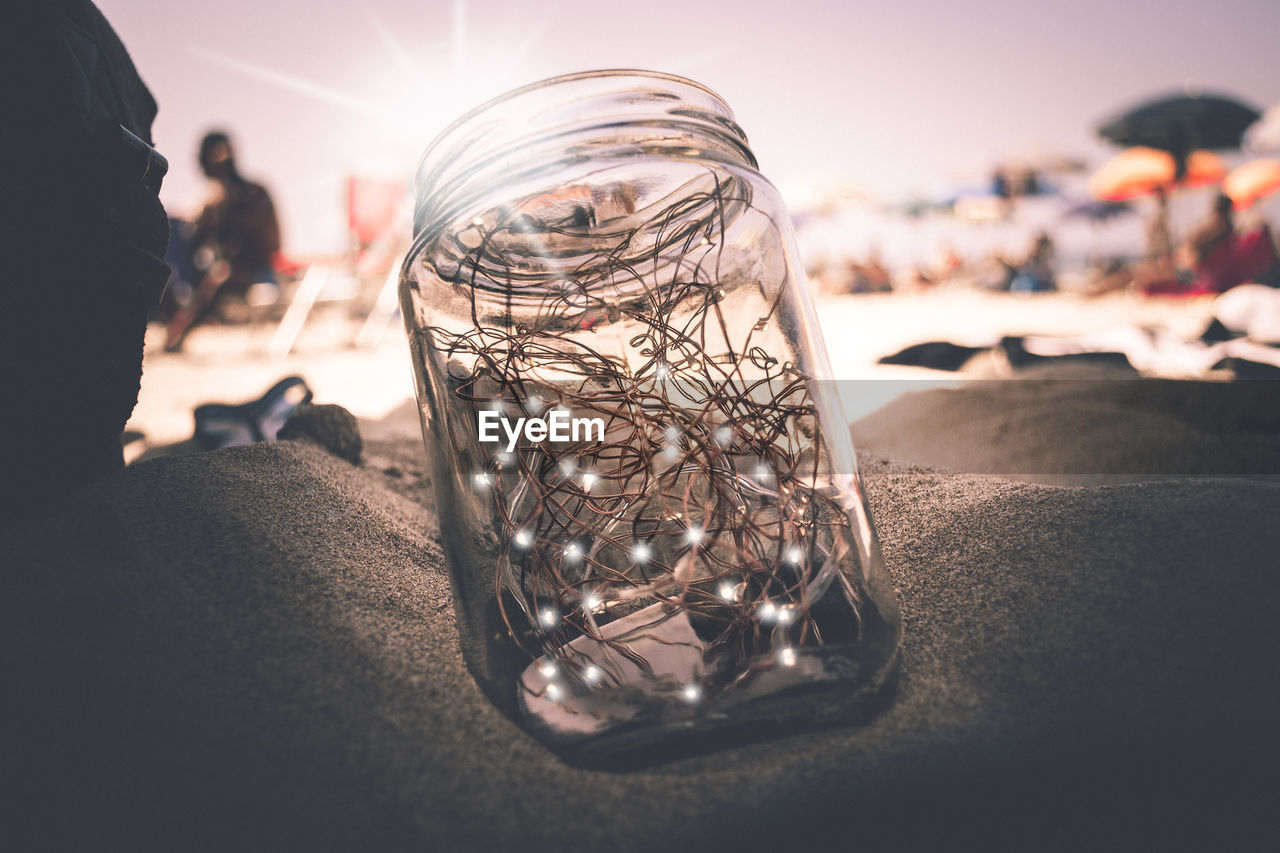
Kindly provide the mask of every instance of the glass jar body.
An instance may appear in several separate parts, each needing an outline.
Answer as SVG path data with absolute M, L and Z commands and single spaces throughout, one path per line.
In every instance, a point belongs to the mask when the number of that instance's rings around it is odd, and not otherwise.
M 492 102 L 460 120 L 428 149 L 418 175 L 414 246 L 403 269 L 401 292 L 441 529 L 451 563 L 460 632 L 468 664 L 492 700 L 566 755 L 598 762 L 661 754 L 660 744 L 680 749 L 855 717 L 883 700 L 891 686 L 900 626 L 785 208 L 773 186 L 764 179 L 727 105 L 691 81 L 643 72 L 602 72 L 547 81 Z

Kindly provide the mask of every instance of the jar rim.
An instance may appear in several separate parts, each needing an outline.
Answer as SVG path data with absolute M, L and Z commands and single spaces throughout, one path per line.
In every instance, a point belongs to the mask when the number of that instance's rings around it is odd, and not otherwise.
M 425 161 L 438 144 L 449 136 L 459 127 L 471 121 L 475 117 L 517 97 L 553 86 L 594 78 L 621 77 L 632 77 L 664 81 L 692 87 L 713 98 L 732 116 L 732 111 L 725 98 L 709 87 L 692 79 L 675 74 L 647 69 L 629 68 L 607 68 L 566 73 L 542 79 L 499 94 L 472 108 L 454 120 L 436 135 L 427 146 L 420 160 Z
M 542 167 L 556 159 L 545 154 L 563 144 L 565 129 L 580 119 L 559 110 L 571 110 L 573 104 L 620 95 L 645 95 L 644 103 L 667 103 L 660 113 L 615 115 L 599 121 L 594 127 L 610 134 L 629 122 L 652 127 L 663 121 L 689 129 L 708 143 L 690 152 L 707 157 L 712 150 L 742 166 L 758 171 L 758 165 L 746 136 L 725 99 L 707 86 L 679 75 L 641 69 L 613 68 L 575 72 L 543 79 L 512 90 L 480 104 L 457 118 L 431 140 L 419 159 L 414 178 L 415 197 L 414 220 L 415 243 L 424 230 L 425 223 L 434 218 L 442 198 L 474 180 L 485 169 L 493 179 L 498 161 L 512 156 L 524 157 Z M 502 179 L 511 177 L 507 163 L 503 165 Z M 533 160 L 541 155 L 547 162 Z

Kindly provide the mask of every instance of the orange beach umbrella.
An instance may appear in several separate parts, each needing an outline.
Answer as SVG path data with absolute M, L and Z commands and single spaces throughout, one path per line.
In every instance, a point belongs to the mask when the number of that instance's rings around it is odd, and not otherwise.
M 1227 172 L 1221 160 L 1211 152 L 1202 150 L 1192 152 L 1186 159 L 1186 172 L 1182 181 L 1174 183 L 1177 167 L 1174 157 L 1167 152 L 1145 147 L 1135 147 L 1123 151 L 1098 170 L 1090 179 L 1089 188 L 1094 197 L 1107 201 L 1126 201 L 1146 196 L 1162 188 L 1207 186 L 1221 181 Z
M 1225 194 L 1230 197 L 1237 209 L 1244 209 L 1280 189 L 1280 159 L 1264 158 L 1254 160 L 1241 165 L 1231 171 L 1222 182 L 1222 187 Z

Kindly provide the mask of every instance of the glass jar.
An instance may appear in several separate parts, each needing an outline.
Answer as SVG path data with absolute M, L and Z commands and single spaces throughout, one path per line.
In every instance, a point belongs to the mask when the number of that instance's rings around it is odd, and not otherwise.
M 428 147 L 416 176 L 415 240 L 402 271 L 401 294 L 441 530 L 451 567 L 462 646 L 471 671 L 493 701 L 567 758 L 585 763 L 622 763 L 863 717 L 891 694 L 901 625 L 856 470 L 854 450 L 837 395 L 786 209 L 763 175 L 729 107 L 716 94 L 689 80 L 651 72 L 599 71 L 551 79 L 502 96 L 460 118 Z

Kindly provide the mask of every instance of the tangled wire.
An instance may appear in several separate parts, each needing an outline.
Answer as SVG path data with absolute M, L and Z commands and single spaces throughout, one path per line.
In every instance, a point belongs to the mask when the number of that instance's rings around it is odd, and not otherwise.
M 781 307 L 788 281 L 763 282 L 725 257 L 732 223 L 754 208 L 748 187 L 713 176 L 700 192 L 687 186 L 654 215 L 634 213 L 634 194 L 617 187 L 610 198 L 618 215 L 601 224 L 589 191 L 576 189 L 501 208 L 438 238 L 451 268 L 437 262 L 436 271 L 469 306 L 470 325 L 428 328 L 437 350 L 447 359 L 448 387 L 474 423 L 486 408 L 508 418 L 537 418 L 556 408 L 604 422 L 603 441 L 519 442 L 514 450 L 485 453 L 474 484 L 486 493 L 500 545 L 495 590 L 509 635 L 534 659 L 555 660 L 580 680 L 623 677 L 569 644 L 585 635 L 652 675 L 651 663 L 634 648 L 635 629 L 621 639 L 603 630 L 612 621 L 645 608 L 645 635 L 678 614 L 688 617 L 703 644 L 707 680 L 725 688 L 776 658 L 765 652 L 828 643 L 817 611 L 833 582 L 855 609 L 850 630 L 857 632 L 857 592 L 844 576 L 855 557 L 846 512 L 823 482 L 830 466 L 808 384 L 787 341 L 789 315 Z

